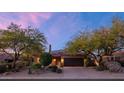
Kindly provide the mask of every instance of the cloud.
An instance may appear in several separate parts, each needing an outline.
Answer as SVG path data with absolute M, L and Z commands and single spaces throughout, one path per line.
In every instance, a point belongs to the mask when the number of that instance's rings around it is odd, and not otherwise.
M 18 13 L 0 13 L 0 28 L 4 28 L 8 26 L 11 22 L 13 22 L 17 24 L 22 25 L 24 27 L 28 27 L 26 26 L 32 25 L 38 27 L 46 21 L 52 16 L 52 13 L 47 13 L 43 12 L 45 13 L 41 12 L 43 13 L 37 12 L 39 13 L 33 12 L 26 13 L 24 12 L 20 12 Z

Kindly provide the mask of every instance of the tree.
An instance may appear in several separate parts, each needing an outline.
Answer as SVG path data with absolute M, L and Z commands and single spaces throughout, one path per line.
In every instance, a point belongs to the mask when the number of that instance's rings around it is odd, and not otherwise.
M 75 53 L 79 52 L 79 50 L 85 51 L 84 52 L 86 56 L 91 55 L 93 56 L 96 61 L 97 65 L 99 65 L 102 60 L 102 56 L 107 55 L 107 56 L 111 56 L 113 52 L 115 52 L 123 48 L 124 44 L 124 21 L 121 20 L 117 18 L 114 18 L 112 24 L 113 25 L 109 28 L 106 27 L 97 29 L 98 30 L 94 30 L 90 33 L 83 32 L 77 36 L 72 40 L 67 43 L 65 50 L 70 53 Z M 94 52 L 96 53 L 97 51 L 97 53 L 100 57 L 99 61 L 98 58 L 94 53 Z
M 25 28 L 21 28 L 21 26 L 13 23 L 11 23 L 7 28 L 6 30 L 1 30 L 2 32 L 0 39 L 0 47 L 1 51 L 6 53 L 10 55 L 10 57 L 11 55 L 14 61 L 13 62 L 13 68 L 15 68 L 17 60 L 19 59 L 20 55 L 24 54 L 24 53 L 28 54 L 33 55 L 33 53 L 37 53 L 42 52 L 45 48 L 46 40 L 43 34 L 44 33 L 42 33 L 37 29 L 31 27 Z M 9 52 L 11 51 L 12 53 Z
M 52 55 L 49 53 L 46 52 L 41 54 L 40 62 L 42 66 L 48 66 L 52 61 Z
M 79 52 L 83 52 L 84 56 L 84 61 L 86 61 L 86 60 L 90 54 L 91 55 L 95 58 L 96 61 L 97 59 L 94 53 L 92 52 L 95 48 L 94 44 L 92 44 L 92 35 L 94 34 L 86 32 L 82 32 L 77 36 L 73 39 L 73 40 L 68 42 L 66 46 L 65 51 L 71 54 L 77 54 Z

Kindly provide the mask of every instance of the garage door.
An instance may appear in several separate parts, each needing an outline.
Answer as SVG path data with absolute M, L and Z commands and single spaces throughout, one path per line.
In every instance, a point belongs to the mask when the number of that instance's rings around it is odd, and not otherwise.
M 83 59 L 81 58 L 65 58 L 64 61 L 64 66 L 83 66 Z

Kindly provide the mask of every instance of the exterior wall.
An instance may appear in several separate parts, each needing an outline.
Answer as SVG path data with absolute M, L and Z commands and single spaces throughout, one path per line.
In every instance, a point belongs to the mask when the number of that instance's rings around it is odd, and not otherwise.
M 53 57 L 52 60 L 52 65 L 60 65 L 61 67 L 61 57 Z
M 40 64 L 40 58 L 38 57 L 34 57 L 34 62 L 38 64 L 39 62 Z
M 52 60 L 52 65 L 55 65 L 63 67 L 66 63 L 64 62 L 68 59 L 71 61 L 69 62 L 68 60 L 68 64 L 70 64 L 70 66 L 74 66 L 74 64 L 75 63 L 71 63 L 72 61 L 70 60 L 74 60 L 77 59 L 78 64 L 79 63 L 78 66 L 84 66 L 83 65 L 83 57 L 81 56 L 63 56 L 59 57 L 53 57 Z M 76 67 L 78 65 L 76 64 L 75 64 Z M 79 62 L 79 61 L 80 61 L 81 62 Z M 81 65 L 79 65 L 79 64 L 80 64 Z
M 52 61 L 52 65 L 58 65 L 56 66 L 60 65 L 61 67 L 65 66 L 86 66 L 84 67 L 91 66 L 96 66 L 93 60 L 88 60 L 88 63 L 84 63 L 84 59 L 83 56 L 79 56 L 77 55 L 75 56 L 63 56 L 55 57 L 51 58 L 54 59 Z M 77 63 L 76 64 L 76 62 L 77 62 Z M 84 65 L 84 64 L 85 64 L 86 65 Z
M 13 61 L 13 58 L 5 53 L 0 53 L 0 61 L 5 61 L 7 60 L 10 61 L 8 60 Z
M 63 68 L 64 64 L 64 60 L 65 60 L 62 56 L 61 59 L 61 65 Z
M 57 65 L 56 59 L 54 58 L 52 58 L 52 63 L 50 64 L 54 65 Z

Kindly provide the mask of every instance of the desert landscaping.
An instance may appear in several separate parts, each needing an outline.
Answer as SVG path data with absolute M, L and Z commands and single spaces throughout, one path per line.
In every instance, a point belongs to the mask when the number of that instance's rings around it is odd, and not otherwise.
M 23 80 L 21 79 L 30 80 L 84 80 L 100 80 L 104 79 L 106 80 L 110 79 L 115 80 L 119 79 L 120 80 L 124 79 L 124 20 L 120 18 L 114 16 L 111 20 L 111 25 L 109 26 L 100 27 L 96 29 L 87 29 L 79 32 L 75 34 L 73 38 L 66 39 L 64 45 L 65 46 L 60 49 L 54 47 L 57 45 L 59 45 L 60 41 L 65 39 L 63 38 L 58 42 L 48 42 L 49 37 L 52 40 L 51 36 L 49 36 L 33 26 L 23 27 L 21 23 L 21 25 L 11 22 L 6 28 L 1 28 L 0 31 L 0 80 L 14 80 L 18 79 Z M 58 39 L 56 38 L 57 39 L 53 39 L 53 41 Z M 66 12 L 65 15 L 67 15 Z M 66 27 L 68 27 L 67 24 Z M 50 43 L 55 43 L 53 44 Z

